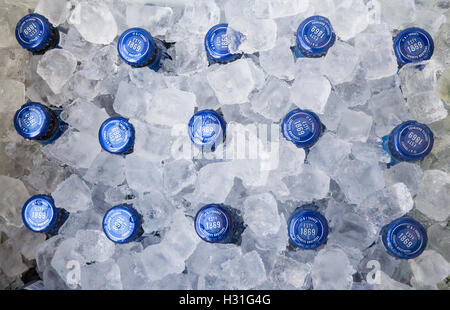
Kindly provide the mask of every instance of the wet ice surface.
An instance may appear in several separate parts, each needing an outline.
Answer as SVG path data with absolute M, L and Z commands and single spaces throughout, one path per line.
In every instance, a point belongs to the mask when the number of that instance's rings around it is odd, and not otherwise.
M 0 2 L 1 37 L 0 44 L 0 127 L 0 270 L 0 288 L 17 288 L 23 284 L 20 275 L 34 265 L 47 289 L 430 289 L 444 288 L 442 280 L 449 276 L 450 137 L 449 102 L 449 12 L 439 1 L 389 0 L 359 1 L 203 0 L 164 6 L 163 1 L 151 6 L 125 0 L 97 1 L 31 0 L 18 3 L 9 0 Z M 380 148 L 381 138 L 402 122 L 413 118 L 430 125 L 436 137 L 432 153 L 421 163 L 402 163 L 386 169 L 389 156 Z M 28 99 L 63 108 L 61 117 L 70 127 L 57 141 L 44 147 L 18 136 L 11 121 L 15 111 Z M 142 26 L 158 39 L 176 43 L 169 51 L 175 57 L 156 72 L 146 68 L 132 69 L 117 57 L 116 39 L 126 28 Z M 240 211 L 246 227 L 238 244 L 212 244 L 200 241 L 192 225 L 195 212 L 206 203 L 225 203 Z M 430 242 L 425 252 L 415 260 L 401 261 L 389 255 L 378 239 L 381 227 L 404 214 L 423 222 Z M 295 208 L 314 201 L 330 225 L 327 244 L 314 251 L 293 250 L 288 243 L 287 222 Z M 17 45 L 13 31 L 18 20 L 35 8 L 61 30 L 61 48 L 34 57 Z M 318 13 L 330 19 L 338 38 L 325 57 L 294 59 L 291 50 L 299 23 L 305 18 Z M 22 223 L 21 206 L 33 194 L 52 194 L 57 206 L 72 213 L 57 235 L 50 238 L 29 231 Z M 220 109 L 227 123 L 226 142 L 207 154 L 192 146 L 185 126 L 196 109 Z M 297 108 L 314 110 L 327 129 L 308 153 L 283 139 L 278 124 L 290 110 Z M 102 232 L 101 221 L 107 209 L 122 203 L 132 204 L 143 217 L 144 238 L 126 245 L 113 244 Z M 417 25 L 429 31 L 435 40 L 435 53 L 430 61 L 398 67 L 392 48 L 392 37 L 403 28 Z M 133 153 L 124 157 L 102 152 L 98 142 L 98 127 L 107 117 L 120 115 L 130 119 L 137 133 Z M 240 44 L 230 48 L 247 54 L 234 62 L 209 66 L 203 46 L 204 35 L 212 26 L 222 22 L 244 35 Z M 370 277 L 374 260 L 380 265 L 377 281 Z

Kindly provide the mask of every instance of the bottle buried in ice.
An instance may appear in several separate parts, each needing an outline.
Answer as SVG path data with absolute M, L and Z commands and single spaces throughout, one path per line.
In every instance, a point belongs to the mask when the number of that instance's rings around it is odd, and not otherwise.
M 121 34 L 117 46 L 118 53 L 121 59 L 131 66 L 139 68 L 144 67 L 148 67 L 156 72 L 161 68 L 163 60 L 170 57 L 167 53 L 165 44 L 161 41 L 153 37 L 147 30 L 140 28 L 130 28 Z
M 394 42 L 393 46 L 394 50 L 399 66 L 402 66 L 408 63 L 414 62 L 419 62 L 430 59 L 434 51 L 434 43 L 432 38 L 430 34 L 424 30 L 420 28 L 412 27 L 413 28 L 408 28 L 402 31 L 394 38 Z
M 308 110 L 295 109 L 288 113 L 284 118 L 281 125 L 281 132 L 285 139 L 293 143 L 300 148 L 304 148 L 306 151 L 316 143 L 325 130 L 325 126 L 321 122 L 319 118 L 315 113 Z
M 103 122 L 99 130 L 99 142 L 102 148 L 106 151 L 113 154 L 126 155 L 132 153 L 133 151 L 135 136 L 135 130 L 132 124 L 128 122 L 128 120 L 122 117 L 111 117 Z
M 296 247 L 303 249 L 314 249 L 322 245 L 326 240 L 328 233 L 328 225 L 327 221 L 323 215 L 317 211 L 313 210 L 307 206 L 302 206 L 294 212 L 289 221 L 288 228 L 288 232 L 290 243 Z
M 51 24 L 45 16 L 35 13 L 24 16 L 24 17 L 18 21 L 15 31 L 16 38 L 19 44 L 24 48 L 36 54 L 42 54 L 51 49 L 58 47 L 60 36 L 58 29 Z
M 241 234 L 245 228 L 243 221 L 236 210 L 228 206 L 220 204 L 208 204 L 201 208 L 197 213 L 194 222 L 196 232 L 201 239 L 207 242 L 214 243 L 239 243 Z
M 28 102 L 21 107 L 15 114 L 14 119 L 14 125 L 17 132 L 23 137 L 27 139 L 34 140 L 44 145 L 51 143 L 61 136 L 61 135 L 69 126 L 61 120 L 59 116 L 62 110 L 60 109 L 52 109 L 40 103 L 34 102 Z
M 124 204 L 113 207 L 107 211 L 103 219 L 103 223 L 102 224 L 104 233 L 110 240 L 116 243 L 126 243 L 138 240 L 143 233 L 142 225 L 142 220 L 141 216 L 132 206 L 127 204 Z
M 239 46 L 241 37 L 237 32 L 235 36 L 227 35 L 228 24 L 219 24 L 214 26 L 209 30 L 205 36 L 204 40 L 204 44 L 207 56 L 210 64 L 218 63 L 225 64 L 233 61 L 239 59 L 242 55 L 242 53 L 231 53 L 229 49 L 230 43 Z M 230 42 L 230 40 L 234 40 L 234 42 Z
M 413 162 L 422 160 L 431 152 L 434 141 L 434 135 L 430 128 L 426 125 L 413 120 L 409 120 L 395 127 L 390 134 L 382 138 L 382 144 L 383 148 L 391 157 L 391 161 L 388 165 L 388 167 L 392 166 L 402 161 Z
M 381 231 L 382 241 L 389 254 L 401 259 L 411 259 L 420 255 L 426 247 L 427 243 L 427 235 L 423 226 L 418 222 L 413 219 L 406 217 L 401 217 L 386 225 Z
M 64 223 L 70 214 L 65 209 L 56 208 L 53 198 L 47 195 L 35 195 L 28 199 L 25 203 L 22 209 L 22 218 L 26 227 L 35 232 L 44 233 L 51 235 L 56 235 L 59 229 Z
M 291 48 L 296 58 L 308 57 L 309 58 L 316 58 L 324 56 L 330 48 L 334 45 L 336 38 L 334 31 L 330 22 L 326 17 L 315 15 L 317 16 L 311 16 L 302 21 L 297 30 L 296 37 L 296 45 Z

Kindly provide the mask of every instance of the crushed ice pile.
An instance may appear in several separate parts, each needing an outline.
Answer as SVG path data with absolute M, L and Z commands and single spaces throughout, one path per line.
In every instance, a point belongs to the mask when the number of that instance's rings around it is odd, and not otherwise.
M 443 289 L 450 274 L 450 234 L 448 220 L 450 212 L 450 19 L 448 0 L 226 0 L 165 1 L 157 0 L 30 0 L 24 1 L 0 0 L 0 190 L 0 289 L 22 287 L 24 274 L 35 268 L 47 289 Z M 237 146 L 239 139 L 250 144 L 264 141 L 247 129 L 253 124 L 262 132 L 274 128 L 268 142 L 274 149 L 260 149 L 256 157 L 244 153 L 222 159 L 219 151 L 201 154 L 188 139 L 187 124 L 195 109 L 220 109 L 229 129 L 223 151 Z M 403 121 L 411 119 L 427 124 L 434 132 L 435 140 L 432 153 L 419 163 L 401 163 L 387 169 L 388 156 L 381 148 L 381 138 Z M 16 110 L 29 100 L 64 109 L 61 117 L 70 127 L 56 142 L 45 146 L 18 136 L 11 121 Z M 224 203 L 240 211 L 246 227 L 238 244 L 213 244 L 202 241 L 194 230 L 193 219 L 198 209 L 208 203 Z M 132 68 L 118 57 L 116 45 L 121 33 L 131 27 L 144 27 L 156 38 L 170 43 L 169 56 L 158 73 L 146 68 Z M 389 255 L 379 240 L 380 228 L 404 214 L 418 220 L 428 231 L 428 247 L 416 259 L 402 260 Z M 330 225 L 327 243 L 316 250 L 296 250 L 288 246 L 287 220 L 297 207 L 314 201 Z M 338 38 L 325 57 L 295 59 L 290 48 L 295 45 L 295 33 L 300 22 L 311 15 L 327 16 Z M 57 235 L 50 237 L 29 231 L 22 223 L 21 209 L 25 201 L 34 194 L 51 194 L 57 206 L 71 213 Z M 34 56 L 18 45 L 13 33 L 19 19 L 34 11 L 43 15 L 61 32 L 60 48 Z M 279 125 L 283 117 L 296 107 L 315 111 L 327 130 L 308 154 L 280 136 Z M 391 40 L 402 29 L 414 26 L 428 30 L 435 42 L 434 55 L 424 66 L 404 65 L 399 71 Z M 101 225 L 106 210 L 121 203 L 130 203 L 143 216 L 143 240 L 120 245 L 107 240 Z M 244 35 L 240 45 L 231 48 L 246 55 L 232 63 L 208 65 L 203 41 L 207 30 L 221 22 Z M 119 115 L 129 119 L 137 131 L 133 154 L 116 156 L 101 150 L 97 130 L 106 118 Z

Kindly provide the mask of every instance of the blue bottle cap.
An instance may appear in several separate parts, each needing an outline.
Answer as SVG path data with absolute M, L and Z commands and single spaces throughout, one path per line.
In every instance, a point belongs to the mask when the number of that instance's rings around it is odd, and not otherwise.
M 140 28 L 131 28 L 122 33 L 119 39 L 117 47 L 119 56 L 128 64 L 132 66 L 138 67 L 142 67 L 150 64 L 152 60 L 157 53 L 157 47 L 150 33 L 144 29 Z
M 427 235 L 423 226 L 418 222 L 410 218 L 404 217 L 397 219 L 392 222 L 383 230 L 382 237 L 382 242 L 389 253 L 398 258 L 403 259 L 411 259 L 420 255 L 426 247 L 427 243 Z
M 20 109 L 16 111 L 14 118 L 14 125 L 16 130 L 19 134 L 25 138 L 30 139 L 38 139 L 43 137 L 47 134 L 51 127 L 52 121 L 52 117 L 47 107 L 39 103 L 35 102 L 29 102 L 24 104 Z
M 295 144 L 299 147 L 304 148 L 310 147 L 316 143 L 320 136 L 322 132 L 322 125 L 318 116 L 313 112 L 307 110 L 295 109 L 287 114 L 283 120 L 282 125 L 282 133 L 285 138 Z
M 120 205 L 112 208 L 107 211 L 103 219 L 103 223 L 102 224 L 105 235 L 112 241 L 116 243 L 126 243 L 132 241 L 138 233 L 141 226 L 141 222 L 140 217 L 136 210 L 126 205 Z
M 433 53 L 434 49 L 434 43 L 432 38 L 429 33 L 424 30 L 419 28 L 414 27 L 412 28 L 408 28 L 402 31 L 395 37 L 394 42 L 394 51 L 396 55 L 398 62 L 402 65 L 412 62 L 418 62 L 430 59 Z
M 222 240 L 229 234 L 230 228 L 232 224 L 231 217 L 230 213 L 225 209 L 219 205 L 215 204 L 208 204 L 200 209 L 197 213 L 194 221 L 195 229 L 198 235 L 202 240 L 213 243 L 218 242 Z
M 53 225 L 56 223 L 58 212 L 55 206 L 53 198 L 47 195 L 35 195 L 28 199 L 25 203 L 22 210 L 22 218 L 24 223 L 26 227 L 35 232 L 45 232 L 51 230 Z
M 103 122 L 99 130 L 99 141 L 102 148 L 108 152 L 114 154 L 123 154 L 130 150 L 134 143 L 135 132 L 134 128 L 131 123 L 128 122 L 128 120 L 122 117 L 111 117 Z
M 388 145 L 392 155 L 400 160 L 407 161 L 416 161 L 421 160 L 431 152 L 434 141 L 434 136 L 431 130 L 427 125 L 414 121 L 410 120 L 399 125 L 394 128 L 389 137 L 389 141 Z
M 329 20 L 325 17 L 316 15 L 309 17 L 303 21 L 302 21 L 297 30 L 296 40 L 298 48 L 307 56 L 312 57 L 318 57 L 322 56 L 327 53 L 328 49 L 333 45 L 336 39 L 336 36 Z
M 24 48 L 30 51 L 40 51 L 46 48 L 49 44 L 52 38 L 52 26 L 48 20 L 48 19 L 41 15 L 36 13 L 35 13 L 24 16 L 17 24 L 15 31 L 16 38 L 19 44 Z
M 327 221 L 321 213 L 311 210 L 299 210 L 293 214 L 289 222 L 288 230 L 290 241 L 299 248 L 306 249 L 314 249 L 323 244 L 327 237 L 328 233 L 328 226 Z
M 213 110 L 203 110 L 194 114 L 191 118 L 188 124 L 188 133 L 191 140 L 194 144 L 200 147 L 212 147 L 220 143 L 224 139 L 226 128 L 225 122 L 220 114 Z
M 208 57 L 214 61 L 221 63 L 226 63 L 234 60 L 240 57 L 241 55 L 240 53 L 236 54 L 230 53 L 229 48 L 229 37 L 226 35 L 228 24 L 219 24 L 214 26 L 209 30 L 205 36 L 204 43 L 206 51 Z M 240 42 L 240 37 L 234 37 L 237 46 Z

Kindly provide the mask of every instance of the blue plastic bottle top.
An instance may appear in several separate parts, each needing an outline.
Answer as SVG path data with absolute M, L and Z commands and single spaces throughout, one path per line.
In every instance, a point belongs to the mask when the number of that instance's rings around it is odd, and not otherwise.
M 318 116 L 313 112 L 307 110 L 295 109 L 287 114 L 283 120 L 281 128 L 283 136 L 289 141 L 302 148 L 306 148 L 310 147 L 316 143 L 322 133 L 322 125 Z
M 104 121 L 99 130 L 99 141 L 102 148 L 108 152 L 114 154 L 128 154 L 132 150 L 134 143 L 135 136 L 135 132 L 134 128 L 131 123 L 128 122 L 128 120 L 122 117 L 113 117 Z
M 427 235 L 423 226 L 418 222 L 410 218 L 403 217 L 393 221 L 382 230 L 382 242 L 389 253 L 394 256 L 401 259 L 411 259 L 420 255 L 426 247 L 427 243 Z
M 188 124 L 188 133 L 191 140 L 196 146 L 201 147 L 213 147 L 217 145 L 223 141 L 225 136 L 226 128 L 226 124 L 223 118 L 220 114 L 213 110 L 203 110 L 194 114 L 191 118 Z
M 126 243 L 134 240 L 139 234 L 141 227 L 141 220 L 139 215 L 136 210 L 131 207 L 127 205 L 120 205 L 112 208 L 108 210 L 103 219 L 103 229 L 106 236 L 112 241 L 116 243 Z
M 147 30 L 140 28 L 131 28 L 123 32 L 118 41 L 117 49 L 120 57 L 128 64 L 135 67 L 139 67 L 152 66 L 161 59 L 161 54 L 155 41 L 151 35 Z
M 430 34 L 424 30 L 420 28 L 412 27 L 414 28 L 408 28 L 402 31 L 395 37 L 394 42 L 394 50 L 399 64 L 402 65 L 413 62 L 418 62 L 430 59 L 433 53 L 434 49 L 434 43 L 432 38 Z
M 58 210 L 55 206 L 53 198 L 49 196 L 45 195 L 35 195 L 26 201 L 23 207 L 22 212 L 22 218 L 24 223 L 26 227 L 35 232 L 46 232 L 52 229 L 55 225 L 57 221 L 58 215 Z
M 324 243 L 328 234 L 328 226 L 327 221 L 323 215 L 316 211 L 310 210 L 299 210 L 292 215 L 289 222 L 288 231 L 290 241 L 296 246 L 303 249 L 315 249 Z
M 225 63 L 230 62 L 237 59 L 243 55 L 240 53 L 234 54 L 229 51 L 230 40 L 228 35 L 226 35 L 228 24 L 219 24 L 214 26 L 209 30 L 205 36 L 204 43 L 205 49 L 208 57 L 211 61 L 221 63 Z M 235 37 L 236 45 L 238 45 L 240 41 L 240 37 Z
M 54 123 L 57 122 L 56 118 L 48 107 L 36 102 L 28 102 L 21 107 L 15 114 L 14 119 L 14 125 L 16 130 L 19 134 L 25 138 L 35 140 L 48 138 L 53 132 L 58 125 Z
M 427 125 L 411 120 L 403 123 L 395 127 L 389 135 L 388 143 L 389 151 L 393 157 L 401 161 L 416 161 L 421 160 L 431 152 L 434 141 L 434 136 L 431 130 Z
M 329 48 L 332 47 L 336 40 L 336 36 L 329 20 L 325 17 L 316 15 L 309 17 L 302 21 L 297 30 L 296 41 L 298 50 L 307 57 L 320 57 L 326 54 Z
M 199 237 L 203 240 L 209 242 L 218 242 L 226 238 L 229 233 L 231 229 L 232 222 L 230 213 L 224 208 L 219 205 L 215 204 L 210 204 L 203 207 L 198 211 L 194 221 L 195 229 Z
M 18 21 L 15 31 L 16 38 L 19 44 L 24 48 L 28 50 L 33 52 L 37 52 L 45 50 L 52 45 L 52 41 L 56 40 L 59 41 L 59 33 L 55 29 L 50 23 L 47 18 L 37 13 L 33 13 L 25 16 Z M 54 41 L 55 45 L 59 42 L 55 42 Z

